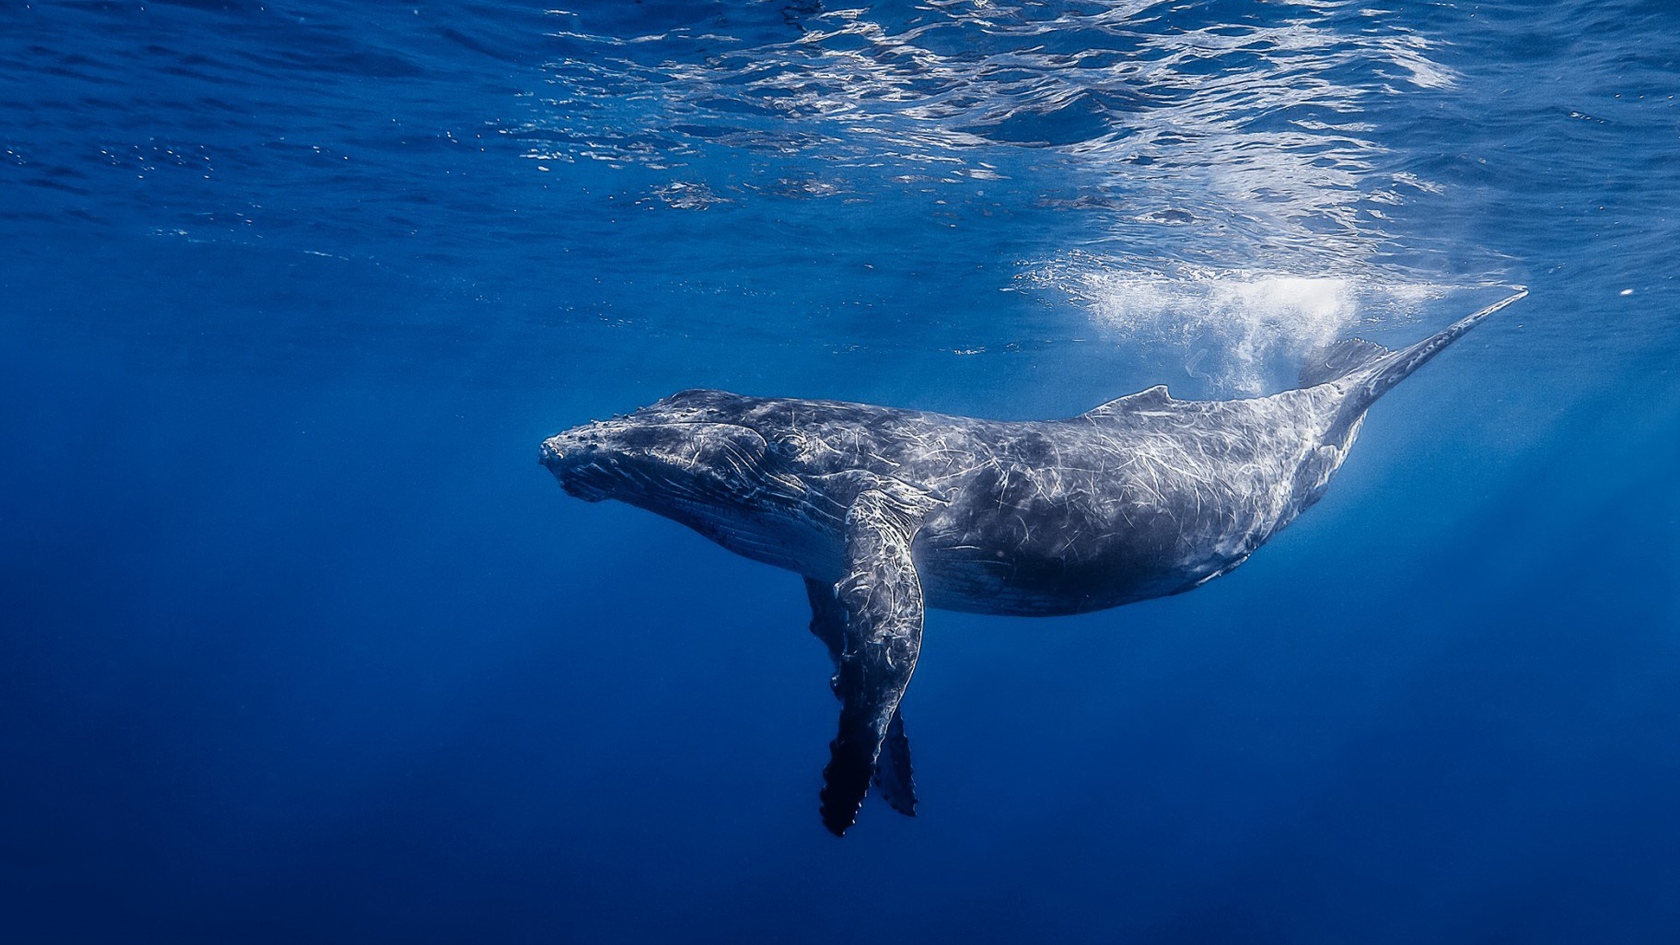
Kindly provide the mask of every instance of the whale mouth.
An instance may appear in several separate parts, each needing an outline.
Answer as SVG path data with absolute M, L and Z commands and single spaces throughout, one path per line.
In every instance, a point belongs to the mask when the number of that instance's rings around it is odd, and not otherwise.
M 562 488 L 569 496 L 589 502 L 600 502 L 609 497 L 603 490 L 598 487 L 576 479 L 567 477 L 559 479 Z
M 600 465 L 592 462 L 581 462 L 565 467 L 550 467 L 561 487 L 569 496 L 589 502 L 600 502 L 611 497 L 609 486 L 612 481 L 611 473 Z

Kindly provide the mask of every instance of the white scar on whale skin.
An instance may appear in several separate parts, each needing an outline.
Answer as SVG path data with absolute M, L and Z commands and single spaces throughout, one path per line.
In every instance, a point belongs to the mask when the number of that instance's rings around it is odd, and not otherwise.
M 1075 417 L 1037 422 L 1005 422 L 843 402 L 745 396 L 714 390 L 683 391 L 626 416 L 576 427 L 543 441 L 541 459 L 568 493 L 589 500 L 618 499 L 679 521 L 738 554 L 802 574 L 813 610 L 811 629 L 827 645 L 836 670 L 831 684 L 843 707 L 822 789 L 822 821 L 836 835 L 850 828 L 871 782 L 901 812 L 913 813 L 916 801 L 900 706 L 919 654 L 926 607 L 1034 617 L 1080 613 L 1188 591 L 1232 570 L 1319 498 L 1350 451 L 1367 410 L 1378 398 L 1488 316 L 1528 294 L 1517 293 L 1397 352 L 1350 338 L 1315 353 L 1301 369 L 1300 387 L 1267 397 L 1220 401 L 1177 400 L 1161 385 L 1111 401 Z

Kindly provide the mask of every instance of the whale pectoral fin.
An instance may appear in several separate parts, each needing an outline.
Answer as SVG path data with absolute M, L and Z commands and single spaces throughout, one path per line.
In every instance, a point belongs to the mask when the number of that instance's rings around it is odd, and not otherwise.
M 845 622 L 844 614 L 832 586 L 806 576 L 805 585 L 812 612 L 810 631 L 824 643 L 837 670 L 844 646 L 843 641 Z
M 880 790 L 881 797 L 894 809 L 908 816 L 914 816 L 915 797 L 909 744 L 904 731 L 901 711 L 894 711 L 874 767 L 873 782 Z M 806 577 L 805 583 L 813 614 L 810 631 L 824 642 L 838 671 L 844 648 L 845 616 L 832 586 Z M 830 680 L 831 689 L 838 690 L 838 674 Z
M 907 816 L 914 816 L 917 799 L 915 795 L 909 745 L 904 729 L 901 711 L 895 711 L 889 725 L 875 765 L 874 783 L 880 790 L 883 800 L 895 810 Z
M 920 583 L 911 554 L 911 543 L 925 516 L 941 502 L 929 494 L 894 479 L 860 492 L 847 513 L 846 576 L 833 589 L 844 621 L 835 690 L 842 703 L 838 734 L 831 744 L 831 759 L 824 772 L 821 809 L 825 827 L 840 836 L 854 823 L 919 654 L 923 621 L 923 603 Z M 897 786 L 908 787 L 908 753 L 901 773 L 892 748 L 905 747 L 899 722 L 897 746 L 889 746 L 887 770 Z M 907 791 L 901 800 L 914 802 Z

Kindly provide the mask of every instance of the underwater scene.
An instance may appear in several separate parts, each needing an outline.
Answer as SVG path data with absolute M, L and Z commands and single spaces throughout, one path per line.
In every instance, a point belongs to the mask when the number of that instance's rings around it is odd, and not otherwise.
M 667 943 L 1672 943 L 1680 936 L 1680 9 L 1669 0 L 1354 3 L 1350 0 L 585 0 L 567 5 L 316 0 L 29 0 L 0 9 L 0 893 L 0 942 Z

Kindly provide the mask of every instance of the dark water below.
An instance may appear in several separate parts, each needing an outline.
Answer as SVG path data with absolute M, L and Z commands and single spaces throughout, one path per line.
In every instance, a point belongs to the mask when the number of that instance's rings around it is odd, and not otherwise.
M 1437 4 L 1054 2 L 592 2 L 576 6 L 147 2 L 0 3 L 0 600 L 0 941 L 1668 942 L 1680 937 L 1680 303 L 1680 14 L 1667 2 Z M 1515 284 L 1534 290 L 1379 403 L 1329 496 L 1239 571 L 1191 594 L 1077 618 L 1029 620 L 934 612 L 906 711 L 923 805 L 913 821 L 873 801 L 844 841 L 821 830 L 815 798 L 835 710 L 799 583 L 629 507 L 570 501 L 534 462 L 542 436 L 691 386 L 849 399 L 1012 419 L 1060 416 L 1162 381 L 1184 398 L 1277 390 L 1306 349 L 1344 333 L 1408 342 Z

